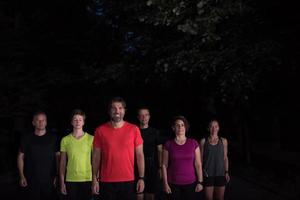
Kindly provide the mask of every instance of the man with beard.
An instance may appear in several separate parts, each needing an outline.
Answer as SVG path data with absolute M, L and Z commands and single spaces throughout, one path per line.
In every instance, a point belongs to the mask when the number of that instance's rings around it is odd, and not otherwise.
M 121 97 L 115 97 L 109 102 L 108 110 L 110 117 L 110 121 L 98 127 L 95 132 L 94 137 L 93 159 L 92 164 L 92 192 L 97 195 L 100 195 L 100 198 L 107 200 L 119 200 L 117 199 L 131 200 L 135 200 L 135 193 L 141 193 L 144 189 L 144 165 L 143 142 L 139 128 L 137 126 L 123 120 L 125 113 L 126 103 Z M 138 179 L 136 188 L 134 184 L 134 157 L 136 157 L 138 172 Z

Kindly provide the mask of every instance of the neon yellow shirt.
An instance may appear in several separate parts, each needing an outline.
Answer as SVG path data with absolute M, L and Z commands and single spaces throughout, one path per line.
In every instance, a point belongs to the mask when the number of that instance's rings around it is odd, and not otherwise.
M 66 152 L 67 156 L 67 164 L 66 181 L 69 182 L 82 182 L 91 181 L 92 179 L 92 174 L 91 157 L 93 145 L 93 136 L 88 134 L 89 133 L 84 133 L 84 134 L 80 139 L 76 139 L 72 134 L 70 134 L 64 137 L 63 138 L 61 142 L 61 147 L 60 151 L 62 152 Z

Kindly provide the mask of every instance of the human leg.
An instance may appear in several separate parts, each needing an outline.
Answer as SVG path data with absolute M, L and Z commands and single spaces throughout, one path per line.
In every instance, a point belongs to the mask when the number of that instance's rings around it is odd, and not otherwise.
M 40 189 L 39 184 L 32 182 L 30 183 L 28 183 L 27 190 L 27 199 L 30 200 L 40 200 Z
M 214 186 L 215 178 L 213 177 L 204 177 L 204 192 L 205 200 L 213 200 L 214 194 Z
M 79 200 L 78 198 L 79 186 L 77 182 L 66 182 L 66 189 L 67 193 L 66 198 L 68 200 Z
M 149 158 L 145 158 L 145 169 L 146 167 L 145 174 L 145 180 L 144 199 L 147 200 L 153 200 L 155 199 L 155 195 L 157 192 L 159 188 L 159 177 L 157 165 L 159 165 L 155 162 L 153 157 L 147 157 Z
M 179 185 L 170 184 L 171 192 L 172 193 L 168 196 L 171 197 L 168 199 L 172 200 L 170 199 L 175 200 L 180 200 L 181 194 L 181 189 Z
M 222 187 L 215 187 L 215 199 L 220 200 L 224 200 L 225 186 L 220 186 Z
M 46 200 L 53 200 L 55 196 L 55 192 L 53 184 L 51 180 L 47 182 L 44 182 L 40 183 L 40 191 L 41 199 Z
M 134 200 L 136 199 L 136 195 L 135 195 L 136 193 L 134 187 L 135 189 L 135 186 L 134 181 L 129 181 L 131 182 L 122 182 L 118 183 L 118 199 L 127 200 Z
M 215 177 L 214 186 L 215 186 L 214 189 L 214 195 L 215 199 L 220 200 L 224 200 L 225 186 L 227 181 L 226 180 L 225 176 L 217 176 Z
M 117 200 L 117 188 L 115 184 L 116 183 L 105 183 L 101 182 L 100 185 L 100 192 L 99 197 L 100 199 L 109 200 Z
M 181 186 L 182 190 L 181 195 L 181 199 L 183 199 L 194 200 L 195 198 L 195 190 L 196 184 L 194 183 L 190 184 Z
M 92 196 L 91 195 L 91 182 L 80 182 L 79 185 L 79 199 L 82 200 L 90 200 Z
M 213 200 L 214 188 L 213 186 L 206 186 L 205 188 L 204 186 L 205 200 Z
M 145 200 L 154 200 L 155 199 L 155 195 L 152 193 L 145 193 Z
M 140 194 L 136 194 L 136 200 L 144 200 L 144 193 L 138 193 Z

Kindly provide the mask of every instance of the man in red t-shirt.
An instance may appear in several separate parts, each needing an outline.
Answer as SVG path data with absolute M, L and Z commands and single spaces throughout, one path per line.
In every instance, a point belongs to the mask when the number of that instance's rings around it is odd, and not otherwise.
M 115 97 L 110 101 L 109 108 L 110 121 L 98 127 L 95 132 L 94 139 L 93 157 L 92 166 L 92 192 L 105 200 L 112 200 L 123 199 L 134 200 L 136 191 L 138 194 L 144 191 L 144 165 L 143 142 L 139 128 L 137 126 L 123 120 L 125 113 L 126 103 L 121 97 Z M 134 159 L 135 155 L 139 175 L 136 187 L 134 185 Z

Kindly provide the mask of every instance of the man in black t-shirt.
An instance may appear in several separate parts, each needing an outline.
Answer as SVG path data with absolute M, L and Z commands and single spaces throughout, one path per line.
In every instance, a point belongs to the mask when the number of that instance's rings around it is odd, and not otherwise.
M 145 187 L 144 194 L 137 194 L 137 199 L 140 200 L 144 199 L 147 200 L 155 200 L 155 194 L 158 190 L 159 180 L 161 176 L 161 164 L 162 158 L 161 160 L 162 150 L 162 142 L 160 138 L 159 133 L 156 129 L 149 127 L 150 113 L 148 107 L 140 107 L 138 110 L 138 114 L 139 126 L 144 143 L 143 146 L 145 161 Z
M 48 200 L 53 199 L 53 187 L 55 183 L 57 160 L 58 162 L 59 151 L 57 138 L 52 134 L 46 132 L 47 118 L 45 113 L 40 111 L 34 114 L 32 123 L 34 127 L 34 132 L 31 134 L 24 135 L 21 139 L 19 151 L 18 155 L 17 160 L 18 169 L 20 177 L 19 183 L 21 187 L 25 189 L 27 195 L 27 199 L 32 200 Z

